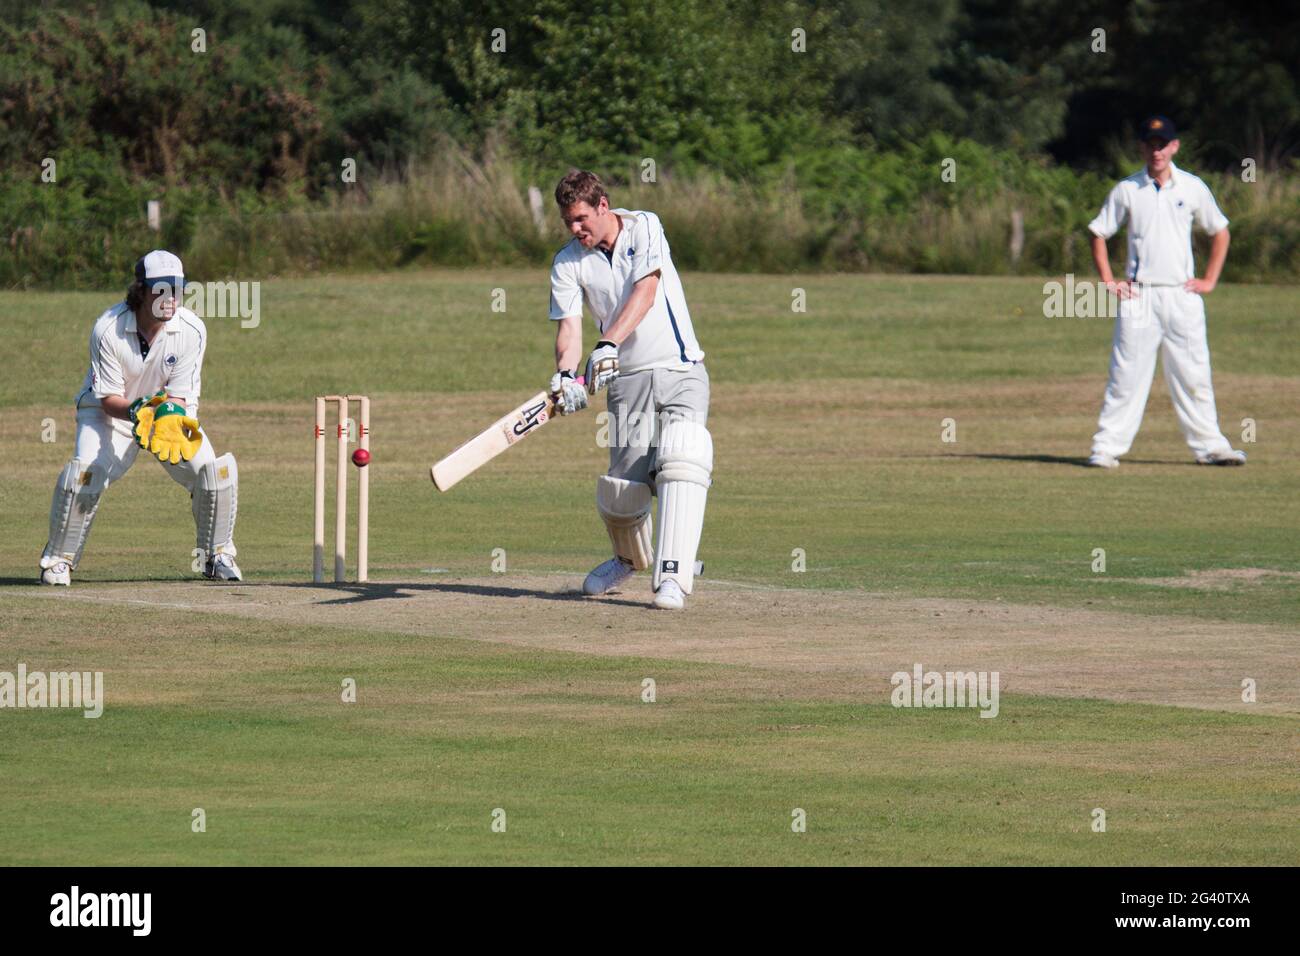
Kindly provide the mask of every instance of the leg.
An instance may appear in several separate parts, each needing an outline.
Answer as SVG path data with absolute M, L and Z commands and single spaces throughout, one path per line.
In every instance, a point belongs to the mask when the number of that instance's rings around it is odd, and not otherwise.
M 705 365 L 698 364 L 686 370 L 660 370 L 655 373 L 655 398 L 660 424 L 655 477 L 659 502 L 659 540 L 654 563 L 655 606 L 676 609 L 684 606 L 684 594 L 692 593 L 707 492 L 711 482 L 713 455 L 712 438 L 706 427 L 710 401 L 710 383 Z M 666 581 L 672 581 L 671 587 L 663 587 Z
M 1177 419 L 1188 445 L 1199 460 L 1232 452 L 1230 443 L 1219 428 L 1213 387 L 1203 297 L 1178 289 L 1164 290 L 1169 303 L 1167 330 L 1162 347 L 1163 367 Z
M 204 564 L 204 573 L 207 577 L 225 580 L 240 580 L 240 572 L 233 559 L 237 553 L 233 540 L 233 534 L 237 512 L 238 474 L 235 458 L 229 453 L 216 458 L 209 438 L 205 432 L 203 441 L 193 459 L 176 464 L 162 463 L 171 478 L 190 491 L 196 530 L 196 547 Z
M 118 428 L 113 420 L 97 408 L 87 408 L 78 413 L 74 457 L 67 463 L 57 479 L 51 503 L 49 538 L 40 561 L 46 583 L 69 584 L 71 571 L 79 564 L 101 496 L 110 484 L 128 470 L 138 451 L 128 427 Z
M 659 503 L 659 534 L 654 565 L 654 588 L 657 593 L 656 606 L 674 608 L 682 607 L 681 591 L 689 595 L 692 591 L 696 556 L 702 531 L 706 500 L 713 466 L 713 448 L 711 436 L 705 426 L 676 418 L 668 423 L 660 437 L 657 464 L 656 484 Z
M 1155 307 L 1156 289 L 1143 288 L 1140 299 L 1121 301 L 1114 331 L 1109 378 L 1099 419 L 1099 428 L 1092 441 L 1093 454 L 1119 457 L 1129 450 L 1140 426 L 1153 377 L 1162 334 L 1161 323 L 1155 320 L 1152 311 Z
M 654 413 L 652 372 L 644 371 L 621 376 L 610 385 L 607 394 L 610 465 L 608 474 L 597 479 L 596 507 L 608 531 L 614 555 L 589 573 L 583 585 L 584 594 L 595 595 L 610 592 L 635 572 L 650 566 L 652 532 L 650 515 L 652 448 Z

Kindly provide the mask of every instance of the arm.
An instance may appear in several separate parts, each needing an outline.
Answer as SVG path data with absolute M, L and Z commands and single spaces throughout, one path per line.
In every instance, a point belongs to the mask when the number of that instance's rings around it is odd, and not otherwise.
M 576 370 L 581 359 L 582 347 L 582 337 L 581 318 L 570 316 L 557 321 L 555 353 L 557 370 Z
M 1185 290 L 1200 294 L 1206 294 L 1213 291 L 1221 274 L 1230 242 L 1229 230 L 1225 228 L 1214 234 L 1204 279 L 1193 278 L 1186 283 Z
M 1091 237 L 1091 248 L 1094 264 L 1102 281 L 1105 285 L 1107 290 L 1115 294 L 1121 299 L 1127 299 L 1136 295 L 1129 281 L 1115 282 L 1109 259 L 1106 239 L 1093 233 Z
M 111 395 L 100 398 L 102 410 L 111 417 L 127 421 L 132 421 L 129 410 L 131 403 L 126 400 L 123 395 Z
M 656 271 L 636 281 L 631 295 L 615 320 L 602 334 L 602 340 L 620 344 L 632 334 L 648 312 L 654 302 L 659 282 L 660 271 Z
M 1094 234 L 1091 238 L 1091 249 L 1094 263 L 1100 278 L 1109 286 L 1114 280 L 1109 258 L 1106 239 Z

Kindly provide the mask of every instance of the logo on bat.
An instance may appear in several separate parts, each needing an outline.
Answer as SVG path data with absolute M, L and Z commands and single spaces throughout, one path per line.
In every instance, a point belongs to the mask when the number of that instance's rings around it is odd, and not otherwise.
M 546 402 L 543 401 L 523 409 L 520 415 L 507 432 L 507 439 L 511 443 L 522 438 L 535 427 L 546 423 L 548 416 L 546 410 Z

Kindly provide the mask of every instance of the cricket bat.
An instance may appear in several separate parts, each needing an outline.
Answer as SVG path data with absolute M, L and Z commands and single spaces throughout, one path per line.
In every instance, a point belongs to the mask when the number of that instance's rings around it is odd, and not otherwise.
M 431 467 L 431 480 L 440 491 L 446 492 L 460 481 L 515 444 L 532 434 L 552 418 L 556 403 L 548 393 L 544 391 L 536 394 L 498 420 L 491 426 L 458 447 Z M 583 383 L 581 376 L 577 381 Z

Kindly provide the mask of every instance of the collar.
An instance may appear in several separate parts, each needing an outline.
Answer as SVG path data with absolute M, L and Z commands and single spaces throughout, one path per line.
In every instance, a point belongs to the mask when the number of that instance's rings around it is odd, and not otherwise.
M 1172 161 L 1170 164 L 1170 178 L 1169 183 L 1161 188 L 1170 188 L 1177 185 L 1180 171 Z M 1142 186 L 1151 186 L 1155 184 L 1156 180 L 1150 175 L 1148 167 L 1144 166 L 1142 170 Z
M 594 247 L 594 251 L 597 251 L 610 258 L 629 229 L 625 221 L 633 218 L 630 210 L 619 208 L 609 210 L 619 218 L 620 225 L 620 229 L 608 251 L 598 246 Z

